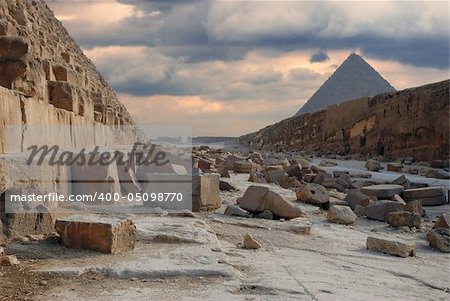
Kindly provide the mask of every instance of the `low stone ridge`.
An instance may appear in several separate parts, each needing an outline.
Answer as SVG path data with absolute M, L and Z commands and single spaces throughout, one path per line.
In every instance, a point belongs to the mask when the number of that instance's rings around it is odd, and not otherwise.
M 352 100 L 336 105 L 330 106 L 321 111 L 295 116 L 266 127 L 256 132 L 239 137 L 238 141 L 255 149 L 272 150 L 276 151 L 301 149 L 312 152 L 340 154 L 368 154 L 377 155 L 381 154 L 395 158 L 403 158 L 412 156 L 419 161 L 431 161 L 435 159 L 447 160 L 449 152 L 449 117 L 450 79 L 393 93 L 380 94 L 370 98 Z M 422 135 L 417 136 L 417 128 L 422 130 Z
M 136 242 L 136 228 L 133 222 L 127 219 L 126 220 L 109 217 L 72 215 L 74 216 L 62 219 L 57 219 L 55 225 L 55 229 L 61 237 L 63 244 L 71 248 L 92 250 L 105 253 L 116 254 L 132 250 Z

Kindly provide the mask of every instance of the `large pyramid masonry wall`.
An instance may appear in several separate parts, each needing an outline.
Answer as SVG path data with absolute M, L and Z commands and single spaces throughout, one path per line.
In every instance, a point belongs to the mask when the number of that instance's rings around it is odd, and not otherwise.
M 2 134 L 4 125 L 23 124 L 38 125 L 87 125 L 96 123 L 115 126 L 132 124 L 131 118 L 125 107 L 119 103 L 115 94 L 97 71 L 94 65 L 83 53 L 43 0 L 0 0 L 0 153 L 2 153 L 4 138 Z

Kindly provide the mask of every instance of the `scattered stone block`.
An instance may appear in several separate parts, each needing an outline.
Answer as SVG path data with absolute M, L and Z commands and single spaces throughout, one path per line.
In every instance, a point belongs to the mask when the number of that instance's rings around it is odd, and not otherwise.
M 446 228 L 448 229 L 438 228 L 440 229 L 433 229 L 428 232 L 427 236 L 428 242 L 429 240 L 430 245 L 441 252 L 448 253 L 450 253 L 450 229 Z
M 249 182 L 258 183 L 266 183 L 266 181 L 263 175 L 259 173 L 253 172 L 251 172 L 248 180 Z
M 273 220 L 274 218 L 274 214 L 269 210 L 264 210 L 264 211 L 256 215 L 256 217 L 262 219 Z
M 409 189 L 404 191 L 403 196 L 406 202 L 413 200 L 420 200 L 423 207 L 424 206 L 434 206 L 446 204 L 448 203 L 445 189 L 442 187 L 425 187 L 423 188 L 419 188 Z
M 438 219 L 433 227 L 433 229 L 449 229 L 450 227 L 450 215 L 447 213 L 443 213 Z
M 75 215 L 70 217 L 58 219 L 56 221 L 55 228 L 61 238 L 63 244 L 70 248 L 91 250 L 111 254 L 116 254 L 132 250 L 134 248 L 136 240 L 136 228 L 133 222 L 127 219 L 121 219 L 112 217 L 98 216 Z
M 423 212 L 423 209 L 420 200 L 412 200 L 414 201 L 410 201 L 404 206 L 404 210 L 407 211 L 420 214 L 421 216 Z
M 250 173 L 255 171 L 255 165 L 251 162 L 241 160 L 243 161 L 238 161 L 234 162 L 233 168 L 234 172 L 239 173 Z
M 416 252 L 415 251 L 415 247 L 411 245 L 402 242 L 383 239 L 372 237 L 368 237 L 367 240 L 366 246 L 368 250 L 372 250 L 376 251 L 405 258 L 411 256 L 415 256 Z
M 222 202 L 220 196 L 220 174 L 203 174 L 199 175 L 192 176 L 192 212 L 207 211 L 211 211 L 220 208 Z
M 14 255 L 10 255 L 4 256 L 6 255 L 1 255 L 0 258 L 0 267 L 3 266 L 12 266 L 19 265 L 20 263 L 20 261 Z
M 352 211 L 350 207 L 346 206 L 345 206 L 334 205 L 329 208 L 327 215 L 327 220 L 331 222 L 342 224 L 352 224 L 356 221 L 357 215 Z
M 402 164 L 394 163 L 388 163 L 387 166 L 387 171 L 397 172 L 401 172 L 403 167 L 403 165 Z
M 292 232 L 301 235 L 307 235 L 311 234 L 311 226 L 309 225 L 295 224 L 297 225 L 292 225 L 287 229 Z
M 291 177 L 298 177 L 300 175 L 301 178 L 302 176 L 302 166 L 299 164 L 293 164 L 286 168 L 286 173 Z
M 361 217 L 365 215 L 366 211 L 366 207 L 364 206 L 362 206 L 358 204 L 356 204 L 354 209 L 354 213 L 359 217 Z
M 261 244 L 257 241 L 248 233 L 244 236 L 243 243 L 243 245 L 245 249 L 258 249 L 262 248 Z
M 406 202 L 399 196 L 401 195 L 396 194 L 390 199 L 393 201 L 395 201 L 404 205 L 406 205 Z
M 301 182 L 296 178 L 298 177 L 286 177 L 278 184 L 282 187 L 286 189 L 298 187 L 300 187 L 302 186 Z
M 220 180 L 219 185 L 220 190 L 223 191 L 235 191 L 236 189 L 233 185 L 228 182 Z
M 322 186 L 317 184 L 311 183 L 297 190 L 296 195 L 298 200 L 308 203 L 316 205 L 323 205 L 329 202 L 330 199 L 328 191 Z
M 370 199 L 369 197 L 358 190 L 350 190 L 352 191 L 348 191 L 347 195 L 344 199 L 345 202 L 349 205 L 351 209 L 355 210 L 356 205 L 360 205 L 366 207 L 370 204 Z
M 335 161 L 329 159 L 326 159 L 322 160 L 319 164 L 319 166 L 324 167 L 333 167 L 338 165 L 339 164 Z
M 450 177 L 450 173 L 446 171 L 439 169 L 425 168 L 421 170 L 421 175 L 426 177 L 428 178 L 445 179 L 449 179 Z
M 250 186 L 245 192 L 243 196 L 237 200 L 240 207 L 251 212 L 261 212 L 265 210 L 270 210 L 276 216 L 281 218 L 290 219 L 302 216 L 304 214 L 300 208 L 295 207 L 289 202 L 283 199 L 281 196 L 274 192 L 269 190 L 269 188 L 260 186 Z
M 377 202 L 366 207 L 366 210 L 365 214 L 368 218 L 380 221 L 386 221 L 387 219 L 388 214 L 391 212 L 403 211 L 403 205 L 397 202 L 384 200 L 382 200 Z
M 370 171 L 377 172 L 384 168 L 381 165 L 381 163 L 375 160 L 367 160 L 365 164 L 365 168 Z
M 314 173 L 311 173 L 307 174 L 303 174 L 303 180 L 308 183 L 312 183 L 313 182 L 315 177 L 316 177 L 316 174 Z
M 407 178 L 406 178 L 404 174 L 393 181 L 392 180 L 392 184 L 400 185 L 404 187 L 404 189 L 410 189 L 411 184 Z
M 406 226 L 411 228 L 416 226 L 417 230 L 421 228 L 421 214 L 407 211 L 399 211 L 397 212 L 390 212 L 387 217 L 387 221 L 390 226 L 395 227 L 397 228 Z
M 250 214 L 249 212 L 234 204 L 229 204 L 225 210 L 224 214 L 231 216 L 237 216 L 249 218 Z
M 380 199 L 384 198 L 388 199 L 392 197 L 396 194 L 402 194 L 404 190 L 403 186 L 392 184 L 378 184 L 380 185 L 375 185 L 363 187 L 361 188 L 361 192 L 369 196 L 369 195 L 373 195 Z
M 274 183 L 279 184 L 286 178 L 286 174 L 284 170 L 267 170 L 265 174 L 266 181 L 269 183 Z

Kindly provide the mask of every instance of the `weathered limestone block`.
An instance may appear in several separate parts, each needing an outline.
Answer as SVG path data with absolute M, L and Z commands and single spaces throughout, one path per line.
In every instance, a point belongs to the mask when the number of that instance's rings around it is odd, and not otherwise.
M 438 219 L 433 227 L 433 229 L 449 229 L 450 227 L 450 215 L 447 213 L 443 213 Z
M 440 229 L 433 229 L 427 233 L 427 238 L 431 246 L 435 248 L 441 252 L 448 253 L 450 253 L 450 229 L 438 228 Z
M 75 215 L 67 218 L 56 219 L 55 229 L 61 237 L 63 244 L 71 248 L 92 250 L 105 253 L 116 254 L 128 251 L 133 250 L 136 242 L 136 228 L 133 222 L 127 219 L 121 219 L 112 217 L 88 216 Z
M 23 39 L 19 37 L 5 36 L 0 36 L 0 59 L 21 59 L 28 51 L 28 45 Z
M 334 205 L 329 208 L 329 209 L 327 213 L 327 220 L 335 223 L 344 224 L 352 224 L 356 221 L 357 217 L 357 215 L 353 212 L 351 208 L 347 206 L 342 206 Z
M 49 97 L 49 103 L 58 108 L 62 109 L 78 114 L 78 99 L 75 97 L 72 85 L 67 82 L 57 81 L 48 81 Z
M 391 184 L 382 184 L 384 185 L 379 184 L 381 185 L 376 185 L 368 186 L 361 188 L 361 192 L 369 196 L 372 195 L 378 197 L 379 199 L 383 198 L 387 198 L 387 199 L 391 198 L 396 194 L 402 194 L 404 189 L 403 186 Z
M 401 211 L 405 210 L 403 209 L 404 205 L 394 201 L 381 200 L 381 201 L 376 202 L 366 207 L 365 215 L 369 218 L 372 219 L 382 221 L 386 221 L 389 213 L 394 212 Z
M 220 196 L 220 191 L 219 187 L 220 175 L 218 174 L 203 174 L 201 175 L 196 175 L 192 177 L 192 211 L 194 212 L 215 210 L 220 208 L 222 202 Z
M 330 199 L 328 191 L 322 186 L 317 184 L 312 183 L 306 185 L 298 190 L 297 189 L 296 195 L 298 200 L 308 203 L 316 205 L 323 205 L 329 202 Z
M 442 205 L 448 203 L 445 189 L 442 187 L 423 187 L 425 188 L 420 188 L 408 189 L 404 191 L 404 198 L 406 202 L 414 200 L 420 200 L 423 207 L 424 206 L 433 206 Z
M 291 203 L 283 199 L 281 196 L 265 187 L 259 186 L 250 186 L 245 192 L 243 196 L 237 200 L 240 207 L 246 210 L 253 212 L 262 212 L 266 210 L 270 210 L 273 214 L 281 218 L 290 219 L 302 216 L 303 214 L 302 210 L 296 207 Z
M 421 215 L 422 214 L 405 211 L 400 211 L 396 212 L 390 212 L 387 217 L 387 221 L 389 225 L 396 228 L 406 226 L 411 228 L 416 226 L 417 230 L 421 228 Z
M 372 250 L 397 256 L 407 258 L 405 257 L 414 256 L 416 254 L 414 246 L 401 242 L 388 240 L 379 238 L 372 237 L 368 237 L 366 246 L 368 250 Z
M 256 170 L 255 166 L 252 162 L 241 160 L 242 161 L 238 161 L 234 162 L 233 167 L 234 172 L 239 173 L 250 173 L 255 171 Z
M 74 72 L 63 65 L 56 64 L 52 66 L 52 70 L 55 77 L 56 81 L 64 81 L 69 83 L 73 85 L 77 85 L 78 81 L 76 76 Z
M 13 84 L 14 80 L 25 73 L 27 69 L 27 65 L 23 61 L 19 59 L 11 59 L 0 59 L 0 86 L 11 89 Z
M 22 129 L 22 125 L 21 104 L 19 95 L 13 92 L 2 87 L 0 87 L 0 154 L 7 152 L 13 153 L 14 152 L 20 152 L 21 148 L 21 141 L 17 138 L 21 136 Z M 13 137 L 6 137 L 7 134 Z M 9 125 L 14 127 L 6 127 Z
M 354 210 L 356 205 L 359 205 L 365 207 L 369 205 L 370 203 L 370 198 L 366 195 L 362 193 L 358 190 L 353 190 L 349 191 L 344 199 L 345 202 L 349 205 L 352 210 Z

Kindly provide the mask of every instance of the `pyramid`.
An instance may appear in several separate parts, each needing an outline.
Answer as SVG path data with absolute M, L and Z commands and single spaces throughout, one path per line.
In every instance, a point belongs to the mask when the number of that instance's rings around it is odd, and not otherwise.
M 395 88 L 387 81 L 360 56 L 353 52 L 336 70 L 303 106 L 298 112 L 297 115 L 314 112 L 324 109 L 328 106 L 363 97 L 371 97 L 383 93 L 395 91 Z

